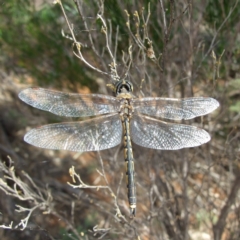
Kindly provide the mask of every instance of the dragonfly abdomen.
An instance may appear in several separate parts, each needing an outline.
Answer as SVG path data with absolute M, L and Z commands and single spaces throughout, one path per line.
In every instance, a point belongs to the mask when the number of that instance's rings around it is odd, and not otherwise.
M 124 142 L 123 140 L 124 148 L 124 156 L 126 167 L 126 179 L 128 191 L 128 197 L 130 208 L 131 215 L 135 216 L 136 208 L 136 190 L 134 178 L 135 173 L 134 170 L 134 162 L 132 148 L 130 136 L 129 117 L 125 116 L 124 116 L 122 120 L 123 127 L 124 133 Z

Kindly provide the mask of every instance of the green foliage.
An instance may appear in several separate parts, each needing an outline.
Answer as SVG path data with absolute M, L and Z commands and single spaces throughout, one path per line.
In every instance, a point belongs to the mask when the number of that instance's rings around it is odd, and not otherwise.
M 228 88 L 230 96 L 231 95 L 236 95 L 234 94 L 239 95 L 240 93 L 240 79 L 234 79 L 236 80 L 232 80 L 229 84 L 229 88 Z M 229 110 L 232 112 L 239 113 L 240 111 L 240 101 L 238 100 L 239 101 L 235 100 L 237 101 L 232 101 L 231 106 L 230 104 Z
M 223 1 L 209 0 L 208 3 L 205 14 L 205 18 L 208 23 L 209 24 L 216 29 L 219 28 L 223 21 L 226 19 L 229 12 L 234 6 L 236 2 L 235 0 Z M 225 24 L 225 28 L 233 27 L 240 19 L 240 9 L 238 5 L 233 12 L 228 20 L 226 26 Z
M 36 10 L 34 6 L 34 2 L 26 0 L 19 0 L 17 4 L 15 0 L 8 0 L 0 10 L 1 17 L 0 28 L 0 46 L 3 51 L 3 65 L 10 71 L 25 72 L 29 73 L 39 81 L 39 85 L 42 85 L 52 83 L 61 85 L 63 80 L 67 80 L 73 83 L 79 82 L 83 85 L 91 86 L 93 82 L 86 74 L 84 67 L 80 66 L 80 61 L 71 54 L 71 42 L 60 34 L 64 24 L 61 19 L 62 14 L 58 5 L 54 5 L 44 4 L 40 9 Z
M 210 31 L 212 35 L 216 34 L 217 30 L 221 27 L 221 31 L 219 31 L 218 36 L 218 43 L 215 48 L 216 55 L 217 54 L 221 54 L 226 47 L 229 43 L 229 38 L 233 37 L 237 32 L 236 23 L 237 25 L 240 20 L 240 13 L 239 2 L 238 5 L 234 8 L 236 9 L 232 10 L 236 3 L 236 1 L 223 1 L 209 0 L 207 5 L 206 10 L 204 13 L 204 18 L 206 22 L 206 25 Z M 232 15 L 228 16 L 231 11 L 232 11 Z M 235 47 L 239 49 L 237 46 Z
M 198 227 L 199 227 L 203 224 L 205 224 L 209 222 L 211 222 L 216 223 L 217 221 L 217 216 L 212 213 L 210 213 L 204 209 L 200 209 L 196 214 L 197 224 L 198 222 Z
M 229 89 L 232 90 L 239 90 L 240 88 L 240 79 L 234 79 L 236 80 L 232 80 L 229 84 Z
M 240 112 L 240 101 L 237 101 L 236 103 L 231 106 L 230 106 L 229 110 L 230 108 L 230 111 L 238 113 Z
M 66 240 L 79 239 L 79 237 L 80 236 L 82 236 L 84 240 L 88 229 L 92 229 L 93 226 L 96 219 L 96 213 L 94 212 L 91 213 L 93 214 L 88 214 L 88 215 L 81 224 L 76 228 L 79 234 L 80 235 L 78 236 L 74 236 L 76 235 L 72 233 L 69 233 L 69 231 L 65 229 L 61 229 L 60 231 L 60 235 L 62 240 Z
M 74 235 L 76 234 L 70 233 L 65 229 L 61 229 L 60 231 L 60 235 L 62 240 L 66 240 L 79 239 L 79 236 Z M 80 236 L 84 237 L 83 238 L 83 240 L 86 233 L 86 229 L 85 226 L 79 226 L 77 229 L 78 232 Z

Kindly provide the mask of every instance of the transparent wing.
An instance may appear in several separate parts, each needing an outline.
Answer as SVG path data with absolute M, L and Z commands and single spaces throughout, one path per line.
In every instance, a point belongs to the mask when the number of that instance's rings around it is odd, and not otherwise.
M 216 109 L 219 105 L 218 101 L 212 98 L 197 97 L 195 98 L 176 99 L 172 98 L 151 98 L 133 99 L 133 104 L 135 112 L 148 115 L 153 116 L 174 120 L 191 119 L 195 117 L 205 115 L 211 112 Z
M 50 90 L 39 88 L 29 88 L 24 90 L 19 93 L 19 98 L 26 103 L 36 108 L 50 112 L 60 116 L 75 117 L 82 117 L 98 115 L 109 113 L 112 113 L 118 111 L 119 105 L 118 100 L 114 97 L 97 94 L 91 94 L 87 95 L 70 93 L 66 93 Z
M 131 121 L 131 127 L 130 131 L 133 142 L 141 146 L 149 148 L 167 150 L 175 150 L 183 148 L 194 147 L 198 146 L 207 142 L 210 140 L 210 135 L 204 130 L 198 127 L 180 124 L 176 124 L 168 123 L 155 119 L 145 116 L 138 115 L 134 115 Z
M 106 116 L 102 116 L 95 119 L 92 119 L 80 122 L 63 123 L 46 125 L 41 127 L 30 130 L 25 136 L 24 139 L 27 143 L 38 147 L 50 149 L 61 149 L 80 152 L 90 151 L 94 151 L 106 149 L 113 147 L 121 143 L 122 135 L 122 126 L 121 121 L 118 114 L 111 114 Z

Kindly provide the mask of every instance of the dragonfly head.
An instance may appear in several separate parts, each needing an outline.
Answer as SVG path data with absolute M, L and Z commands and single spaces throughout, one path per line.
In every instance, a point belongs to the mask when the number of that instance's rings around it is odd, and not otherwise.
M 118 81 L 115 85 L 115 91 L 117 97 L 120 94 L 132 93 L 133 91 L 133 86 L 131 82 L 127 80 L 122 80 Z

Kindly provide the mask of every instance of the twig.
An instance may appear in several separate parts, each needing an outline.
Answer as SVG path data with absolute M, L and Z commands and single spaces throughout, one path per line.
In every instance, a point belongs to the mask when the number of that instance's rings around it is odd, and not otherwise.
M 230 209 L 236 198 L 239 190 L 240 188 L 240 175 L 238 175 L 232 185 L 232 188 L 227 200 L 226 203 L 222 209 L 219 217 L 217 223 L 213 226 L 214 240 L 220 240 L 222 236 L 222 234 L 224 230 L 226 219 Z
M 1 161 L 0 163 L 0 169 L 6 173 L 7 174 L 4 178 L 13 182 L 13 186 L 11 187 L 7 184 L 5 180 L 1 179 L 0 180 L 0 189 L 5 192 L 5 194 L 12 196 L 22 201 L 27 201 L 31 200 L 32 201 L 34 206 L 29 208 L 25 208 L 19 205 L 15 205 L 18 209 L 15 210 L 18 212 L 28 212 L 27 216 L 23 219 L 20 221 L 21 222 L 14 227 L 16 228 L 21 227 L 20 230 L 24 230 L 27 226 L 29 220 L 33 212 L 37 209 L 41 209 L 45 211 L 46 213 L 50 213 L 52 209 L 51 201 L 52 201 L 51 195 L 49 193 L 47 198 L 45 198 L 42 194 L 40 190 L 32 180 L 27 174 L 24 174 L 30 182 L 30 186 L 24 182 L 18 177 L 16 177 L 14 167 L 7 168 Z M 33 186 L 33 188 L 37 189 L 37 193 L 35 193 L 31 186 Z
M 211 43 L 207 51 L 196 68 L 195 73 L 193 77 L 193 79 L 196 77 L 197 73 L 203 62 L 210 53 L 212 50 L 214 46 L 215 41 L 220 31 L 223 27 L 232 14 L 236 7 L 237 7 L 239 0 L 237 0 L 235 3 L 235 4 L 230 10 L 227 16 L 217 30 L 213 38 L 212 39 Z
M 73 28 L 70 24 L 68 20 L 67 16 L 63 7 L 61 0 L 56 0 L 54 1 L 55 5 L 57 2 L 60 6 L 64 17 L 70 31 L 72 39 L 73 39 L 73 45 L 76 46 L 77 52 L 77 53 L 73 50 L 74 55 L 80 59 L 82 61 L 89 67 L 98 72 L 102 74 L 109 75 L 108 73 L 101 70 L 95 67 L 88 62 L 83 56 L 81 52 L 81 45 L 76 39 Z

